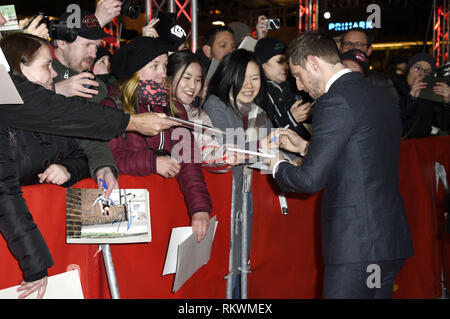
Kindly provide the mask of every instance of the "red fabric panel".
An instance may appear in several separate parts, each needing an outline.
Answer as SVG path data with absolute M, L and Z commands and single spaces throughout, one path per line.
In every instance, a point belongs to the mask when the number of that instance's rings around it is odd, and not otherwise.
M 66 238 L 65 233 L 65 189 L 54 185 L 35 185 L 23 187 L 23 193 L 34 219 L 45 239 L 52 255 L 54 263 L 54 266 L 49 269 L 49 276 L 67 271 L 68 265 L 78 265 L 81 271 L 80 276 L 85 297 L 96 298 L 102 298 L 107 297 L 100 291 L 101 283 L 98 275 L 99 269 L 98 263 L 100 255 L 94 257 L 97 247 L 94 245 L 67 245 L 65 242 Z M 11 286 L 18 285 L 22 280 L 22 275 L 17 262 L 9 251 L 4 240 L 0 240 L 0 254 L 1 258 L 0 287 L 5 288 Z
M 145 244 L 111 245 L 111 249 L 121 298 L 224 298 L 226 293 L 226 276 L 228 271 L 229 235 L 230 228 L 231 172 L 224 174 L 204 173 L 213 204 L 212 216 L 216 215 L 219 221 L 210 261 L 196 272 L 176 294 L 171 293 L 174 275 L 161 276 L 172 227 L 186 226 L 190 223 L 183 197 L 175 180 L 168 180 L 158 176 L 141 177 L 121 176 L 118 181 L 122 188 L 146 188 L 150 190 L 152 242 Z M 322 282 L 323 269 L 321 253 L 320 210 L 321 194 L 310 195 L 298 194 L 288 196 L 289 214 L 282 216 L 272 176 L 255 173 L 253 177 L 253 233 L 250 256 L 252 273 L 248 275 L 248 298 L 321 298 Z M 436 193 L 434 170 L 435 160 L 444 165 L 450 177 L 450 136 L 404 141 L 401 146 L 400 169 L 400 187 L 405 204 L 414 244 L 415 256 L 409 259 L 395 280 L 394 298 L 435 298 L 441 295 L 441 264 L 445 273 L 450 274 L 450 237 L 443 232 L 442 201 L 444 193 L 441 185 Z M 65 189 L 52 185 L 36 185 L 23 187 L 24 196 L 31 212 L 49 247 L 55 263 L 49 270 L 50 276 L 63 272 L 72 264 L 80 266 L 83 290 L 86 298 L 110 298 L 109 289 L 101 253 L 97 254 L 98 245 L 78 245 L 65 243 Z M 7 248 L 4 240 L 0 240 L 0 289 L 19 284 L 23 278 L 17 263 Z M 85 179 L 73 187 L 96 188 L 92 179 Z
M 395 283 L 398 290 L 394 291 L 394 298 L 435 298 L 441 296 L 441 267 L 442 261 L 440 248 L 441 242 L 439 235 L 448 239 L 448 235 L 443 233 L 443 224 L 442 211 L 438 211 L 437 204 L 443 200 L 442 194 L 439 201 L 436 197 L 436 189 L 434 167 L 436 161 L 445 166 L 446 172 L 450 177 L 450 136 L 444 136 L 402 141 L 400 157 L 400 188 L 406 209 L 414 247 L 414 256 L 408 259 L 405 265 L 396 278 Z
M 149 188 L 150 202 L 152 241 L 148 244 L 110 245 L 120 292 L 121 298 L 225 298 L 226 288 L 226 282 L 224 278 L 228 273 L 229 231 L 229 224 L 232 173 L 220 175 L 205 173 L 205 177 L 213 202 L 213 212 L 211 216 L 216 216 L 219 222 L 212 248 L 211 258 L 207 265 L 200 268 L 184 285 L 176 294 L 172 293 L 174 275 L 162 275 L 171 229 L 191 225 L 184 200 L 177 183 L 174 179 L 167 180 L 158 176 L 142 177 L 120 176 L 119 184 L 128 188 Z
M 322 286 L 323 268 L 321 250 L 320 214 L 321 195 L 291 194 L 287 196 L 288 207 L 289 211 L 287 215 L 282 215 L 280 206 L 276 191 L 277 187 L 271 175 L 262 175 L 254 172 L 252 189 L 253 203 L 253 221 L 252 240 L 250 257 L 251 263 L 250 267 L 252 272 L 248 276 L 248 298 L 321 298 Z

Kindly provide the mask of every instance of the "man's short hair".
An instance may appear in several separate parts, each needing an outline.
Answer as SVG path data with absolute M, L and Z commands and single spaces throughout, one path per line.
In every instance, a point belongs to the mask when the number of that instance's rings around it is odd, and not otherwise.
M 336 64 L 341 62 L 340 56 L 335 41 L 323 32 L 317 31 L 308 31 L 296 37 L 290 44 L 286 52 L 287 58 L 291 60 L 294 65 L 298 65 L 303 68 L 305 67 L 308 56 L 316 56 L 331 64 Z
M 367 30 L 359 27 L 355 27 L 357 28 L 353 28 L 347 31 L 343 34 L 342 35 L 340 39 L 341 43 L 343 43 L 344 39 L 346 34 L 352 31 L 357 32 L 363 33 L 365 35 L 366 39 L 367 47 L 370 47 L 372 44 L 371 36 Z
M 207 45 L 212 47 L 213 44 L 215 40 L 217 34 L 224 31 L 229 32 L 233 35 L 234 35 L 234 33 L 232 29 L 230 27 L 226 26 L 219 26 L 213 28 L 206 33 L 203 40 L 203 45 Z

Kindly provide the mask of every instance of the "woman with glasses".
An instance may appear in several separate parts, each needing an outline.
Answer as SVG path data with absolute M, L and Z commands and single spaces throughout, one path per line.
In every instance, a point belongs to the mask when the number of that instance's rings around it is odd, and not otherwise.
M 443 135 L 448 134 L 450 123 L 450 88 L 448 84 L 444 82 L 437 82 L 427 96 L 421 95 L 427 87 L 426 76 L 434 76 L 435 68 L 435 61 L 433 57 L 425 53 L 420 53 L 413 56 L 408 62 L 408 69 L 405 81 L 410 93 L 401 97 L 400 102 L 400 109 L 403 127 L 403 138 L 420 138 L 435 135 Z

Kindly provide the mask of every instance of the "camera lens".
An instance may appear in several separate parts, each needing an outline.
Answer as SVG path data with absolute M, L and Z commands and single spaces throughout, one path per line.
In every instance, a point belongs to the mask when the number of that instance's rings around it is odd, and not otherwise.
M 58 21 L 51 21 L 48 26 L 50 38 L 54 40 L 63 40 L 67 42 L 72 42 L 76 40 L 78 33 L 76 29 L 74 28 L 70 28 L 65 25 L 65 23 L 61 23 Z
M 134 3 L 130 0 L 122 0 L 121 13 L 131 18 L 132 19 L 136 19 L 139 15 L 141 11 L 141 7 L 137 4 Z

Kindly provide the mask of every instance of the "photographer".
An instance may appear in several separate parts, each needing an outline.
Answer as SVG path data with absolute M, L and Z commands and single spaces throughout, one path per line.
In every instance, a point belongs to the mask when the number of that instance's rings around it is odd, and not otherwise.
M 433 92 L 437 98 L 441 97 L 442 102 L 421 98 L 420 95 L 421 91 L 427 87 L 427 83 L 423 81 L 426 75 L 433 75 L 435 71 L 435 62 L 433 57 L 425 53 L 419 53 L 412 57 L 408 62 L 408 70 L 405 84 L 409 89 L 409 94 L 401 98 L 399 103 L 403 127 L 403 138 L 420 138 L 435 135 L 447 135 L 450 128 L 450 88 L 447 83 L 439 82 L 433 87 Z
M 54 51 L 53 67 L 57 74 L 55 80 L 55 92 L 68 97 L 77 96 L 88 99 L 93 102 L 99 102 L 105 98 L 107 94 L 107 88 L 105 84 L 91 73 L 87 72 L 93 65 L 97 52 L 97 47 L 102 46 L 102 40 L 110 35 L 103 31 L 95 15 L 84 10 L 81 10 L 81 27 L 76 29 L 77 35 L 75 39 L 69 37 L 69 29 L 65 32 L 58 33 L 58 39 L 53 39 Z M 108 186 L 108 190 L 111 190 L 117 186 L 118 170 L 112 154 L 107 143 L 93 140 L 82 139 L 79 144 L 83 147 L 88 158 L 91 175 L 98 180 L 103 178 Z M 63 24 L 69 19 L 70 13 L 65 12 L 60 19 L 59 24 Z

